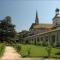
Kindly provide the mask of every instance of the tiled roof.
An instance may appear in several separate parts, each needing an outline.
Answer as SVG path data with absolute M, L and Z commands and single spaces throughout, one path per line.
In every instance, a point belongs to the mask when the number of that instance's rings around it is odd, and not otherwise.
M 33 27 L 34 29 L 37 28 L 35 29 L 40 28 L 51 28 L 52 26 L 52 24 L 36 24 L 38 25 L 34 25 Z

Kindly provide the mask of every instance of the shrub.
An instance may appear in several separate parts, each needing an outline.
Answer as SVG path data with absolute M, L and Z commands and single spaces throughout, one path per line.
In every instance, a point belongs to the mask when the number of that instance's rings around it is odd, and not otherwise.
M 20 53 L 21 49 L 21 46 L 19 44 L 14 46 L 16 50 L 16 51 Z
M 3 54 L 5 49 L 5 45 L 4 44 L 0 44 L 0 58 Z
M 49 45 L 47 48 L 48 57 L 51 57 L 51 53 L 52 47 Z
M 28 58 L 30 55 L 31 48 L 28 48 Z

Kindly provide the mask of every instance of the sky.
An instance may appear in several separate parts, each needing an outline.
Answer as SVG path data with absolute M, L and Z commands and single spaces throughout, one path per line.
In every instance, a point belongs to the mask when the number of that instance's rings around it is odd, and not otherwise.
M 52 23 L 52 20 L 55 15 L 55 9 L 58 8 L 60 9 L 60 1 L 58 0 L 0 0 L 0 20 L 4 19 L 6 16 L 11 16 L 12 20 L 12 23 L 16 25 L 16 31 L 19 32 L 23 30 L 29 30 L 29 29 L 31 25 L 31 24 L 35 22 L 36 11 L 37 9 L 39 19 L 39 23 Z

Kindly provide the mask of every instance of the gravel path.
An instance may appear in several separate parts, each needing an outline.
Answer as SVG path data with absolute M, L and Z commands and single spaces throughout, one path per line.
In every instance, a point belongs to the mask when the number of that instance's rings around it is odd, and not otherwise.
M 0 60 L 20 60 L 21 57 L 16 51 L 13 47 L 8 46 L 5 48 L 5 52 L 3 56 Z

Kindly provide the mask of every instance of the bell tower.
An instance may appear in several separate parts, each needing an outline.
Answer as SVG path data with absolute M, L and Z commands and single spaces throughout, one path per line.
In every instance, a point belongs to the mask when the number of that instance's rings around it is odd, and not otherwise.
M 36 10 L 36 13 L 35 24 L 39 24 L 38 12 Z
M 60 17 L 59 10 L 58 7 L 55 11 L 55 17 L 53 19 L 53 28 L 57 28 L 60 27 Z

